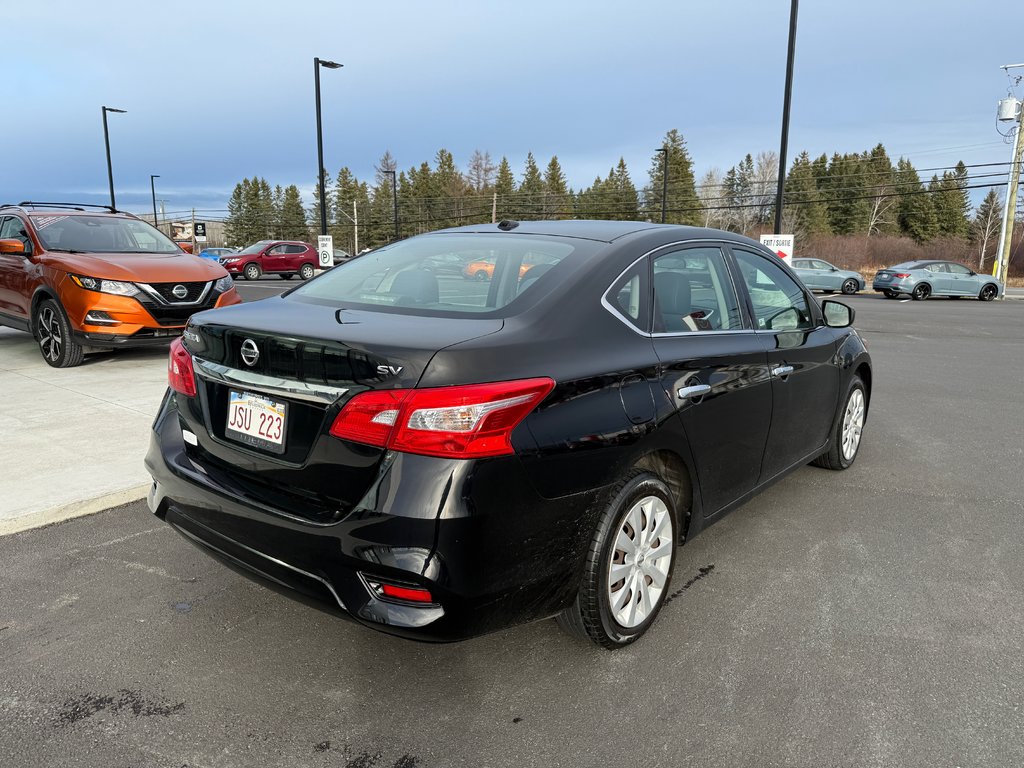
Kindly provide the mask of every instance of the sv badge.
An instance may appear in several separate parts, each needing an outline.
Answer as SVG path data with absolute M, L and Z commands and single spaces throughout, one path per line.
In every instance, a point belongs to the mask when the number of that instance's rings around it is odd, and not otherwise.
M 378 375 L 383 377 L 390 376 L 396 376 L 400 374 L 404 366 L 379 365 L 376 369 Z

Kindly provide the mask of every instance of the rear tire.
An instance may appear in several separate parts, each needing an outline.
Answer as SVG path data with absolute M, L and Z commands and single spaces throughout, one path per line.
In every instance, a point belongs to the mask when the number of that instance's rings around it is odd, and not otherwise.
M 653 473 L 637 470 L 629 473 L 610 490 L 586 557 L 584 571 L 575 601 L 557 617 L 559 625 L 569 633 L 609 649 L 617 649 L 630 644 L 644 634 L 654 621 L 669 593 L 677 548 L 678 518 L 673 497 L 667 485 Z
M 911 295 L 914 300 L 927 300 L 931 294 L 931 289 L 929 284 L 925 283 L 919 283 L 912 291 Z
M 868 406 L 868 398 L 867 391 L 860 377 L 854 374 L 851 379 L 843 405 L 832 431 L 828 450 L 812 462 L 814 465 L 832 470 L 845 470 L 853 464 L 858 454 Z
M 261 275 L 261 269 L 256 263 L 249 263 L 244 269 L 244 275 L 246 280 L 253 281 L 258 279 Z
M 307 263 L 302 265 L 300 269 L 299 274 L 302 280 L 310 280 L 315 275 L 315 271 L 312 265 Z
M 994 300 L 998 294 L 998 287 L 994 284 L 987 284 L 982 289 L 978 297 L 980 301 L 986 301 L 986 302 Z
M 849 295 L 855 294 L 859 289 L 859 285 L 857 281 L 851 278 L 843 282 L 841 289 L 842 294 Z
M 487 280 L 488 276 L 487 272 L 483 270 L 479 270 L 474 274 L 474 278 L 478 281 L 483 281 Z
M 84 348 L 73 339 L 71 326 L 63 309 L 56 300 L 48 299 L 41 302 L 36 309 L 33 319 L 34 334 L 38 342 L 42 356 L 49 365 L 56 368 L 65 368 L 80 365 L 84 357 Z

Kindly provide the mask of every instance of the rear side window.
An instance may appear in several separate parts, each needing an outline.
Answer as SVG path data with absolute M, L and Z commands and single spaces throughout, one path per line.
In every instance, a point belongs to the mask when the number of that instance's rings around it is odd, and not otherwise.
M 306 252 L 306 247 L 301 245 L 287 245 L 286 248 L 286 253 L 293 254 L 301 254 Z
M 650 332 L 649 311 L 650 297 L 648 263 L 646 258 L 636 263 L 621 276 L 611 287 L 605 297 L 606 304 L 620 317 L 630 325 L 645 333 Z
M 720 247 L 702 246 L 667 252 L 657 256 L 653 261 L 654 313 L 655 332 L 677 333 L 737 330 L 743 328 L 738 298 Z
M 814 324 L 805 294 L 798 284 L 777 264 L 770 259 L 747 251 L 736 249 L 734 254 L 750 298 L 756 327 L 760 330 L 788 330 L 811 329 Z
M 587 242 L 522 235 L 451 234 L 426 236 L 398 242 L 341 264 L 315 280 L 294 290 L 290 295 L 346 307 L 400 311 L 406 314 L 443 315 L 471 314 L 481 316 L 504 314 L 501 310 L 524 295 L 536 294 L 541 286 L 551 286 L 570 277 L 573 267 L 582 264 L 581 248 L 587 248 Z

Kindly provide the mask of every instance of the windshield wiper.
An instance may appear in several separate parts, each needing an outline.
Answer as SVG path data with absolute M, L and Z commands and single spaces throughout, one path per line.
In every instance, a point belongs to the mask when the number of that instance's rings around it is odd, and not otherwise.
M 77 249 L 54 248 L 45 249 L 51 252 L 57 252 L 73 254 L 82 254 L 87 253 L 86 251 L 76 250 Z

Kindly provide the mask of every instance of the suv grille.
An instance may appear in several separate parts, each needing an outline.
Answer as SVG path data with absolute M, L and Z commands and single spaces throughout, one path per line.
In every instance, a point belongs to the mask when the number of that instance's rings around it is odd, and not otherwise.
M 150 297 L 144 295 L 136 297 L 138 301 L 155 320 L 162 326 L 184 326 L 193 314 L 212 308 L 216 303 L 218 296 L 215 292 L 211 291 L 202 303 L 189 306 L 159 304 Z M 199 283 L 200 287 L 206 283 Z
M 157 292 L 166 301 L 173 304 L 188 303 L 194 302 L 199 299 L 209 283 L 203 282 L 163 283 L 150 283 L 149 286 Z M 177 286 L 183 286 L 187 293 L 183 296 L 174 295 L 174 290 Z

